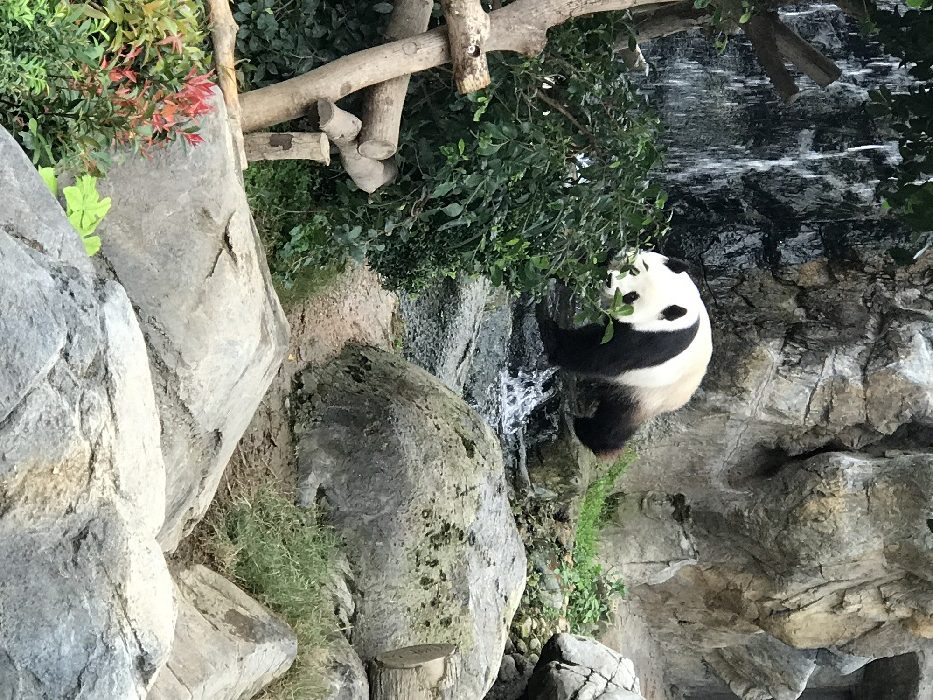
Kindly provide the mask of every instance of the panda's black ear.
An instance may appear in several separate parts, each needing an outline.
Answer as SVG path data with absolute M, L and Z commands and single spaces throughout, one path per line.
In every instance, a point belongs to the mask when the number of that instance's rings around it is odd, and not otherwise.
M 687 309 L 681 306 L 675 305 L 670 305 L 661 312 L 661 317 L 668 321 L 673 321 L 686 315 Z
M 676 274 L 689 271 L 689 267 L 688 263 L 682 260 L 674 258 L 668 258 L 665 264 L 670 270 Z

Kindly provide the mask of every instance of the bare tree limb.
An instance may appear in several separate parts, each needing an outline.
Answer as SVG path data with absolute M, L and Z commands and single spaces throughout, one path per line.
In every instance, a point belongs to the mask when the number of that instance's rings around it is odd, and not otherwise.
M 479 90 L 487 86 L 491 82 L 484 46 L 490 33 L 490 20 L 480 4 L 480 0 L 441 0 L 446 22 L 451 59 L 453 66 L 455 82 L 458 92 L 465 94 Z
M 384 160 L 394 155 L 398 148 L 398 137 L 402 112 L 410 78 L 407 74 L 378 84 L 369 89 L 364 102 L 363 113 L 363 127 L 359 136 L 358 149 L 361 155 L 378 160 Z M 398 40 L 423 33 L 427 28 L 433 6 L 432 0 L 396 0 L 386 34 L 387 40 Z
M 429 69 L 450 62 L 450 56 L 445 28 L 439 28 L 410 38 L 391 42 L 342 57 L 302 75 L 280 83 L 243 94 L 240 99 L 244 131 L 254 131 L 303 116 L 318 99 L 335 101 L 364 88 L 396 77 Z M 530 55 L 538 54 L 545 46 L 547 30 L 577 16 L 599 12 L 630 9 L 642 5 L 659 5 L 656 0 L 538 0 L 517 0 L 490 14 L 490 31 L 485 51 L 509 51 Z
M 317 102 L 317 109 L 320 119 L 320 128 L 338 148 L 342 163 L 347 173 L 357 186 L 365 192 L 370 193 L 391 182 L 397 174 L 397 168 L 392 160 L 380 161 L 361 156 L 358 151 L 357 138 L 361 128 L 361 120 L 325 99 Z
M 799 90 L 792 76 L 786 67 L 777 47 L 773 32 L 773 26 L 766 15 L 759 14 L 752 17 L 747 24 L 742 25 L 746 34 L 751 42 L 759 62 L 771 81 L 775 90 L 785 103 L 792 104 L 799 96 Z
M 240 105 L 237 88 L 234 56 L 238 26 L 233 19 L 228 0 L 209 0 L 211 30 L 218 81 L 223 95 L 230 127 L 241 169 L 245 170 L 248 166 L 245 150 Z
M 770 24 L 777 47 L 786 60 L 792 63 L 821 87 L 825 87 L 839 79 L 842 73 L 840 68 L 833 62 L 782 22 L 775 13 L 770 13 L 766 16 Z
M 704 10 L 695 9 L 692 0 L 658 8 L 649 14 L 640 14 L 635 16 L 635 32 L 639 42 L 667 36 L 684 31 L 708 26 L 711 22 L 711 15 Z
M 330 164 L 330 146 L 328 138 L 325 133 L 301 133 L 297 132 L 275 133 L 254 132 L 244 135 L 244 143 L 246 155 L 249 161 L 269 160 L 312 160 L 326 164 Z

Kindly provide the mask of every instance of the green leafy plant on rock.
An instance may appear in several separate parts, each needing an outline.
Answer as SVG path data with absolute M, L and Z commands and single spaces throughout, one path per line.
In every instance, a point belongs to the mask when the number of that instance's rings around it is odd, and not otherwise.
M 101 248 L 101 238 L 94 233 L 111 207 L 111 197 L 101 198 L 97 188 L 98 178 L 86 174 L 77 178 L 75 185 L 63 187 L 62 192 L 66 204 L 65 209 L 68 220 L 81 237 L 85 250 L 89 256 L 95 255 Z M 53 196 L 58 196 L 58 184 L 54 167 L 44 167 L 39 169 L 40 175 Z
M 610 468 L 607 473 L 590 484 L 585 494 L 577 527 L 571 565 L 563 567 L 561 575 L 569 590 L 566 615 L 571 631 L 582 633 L 589 632 L 599 623 L 608 620 L 612 610 L 612 599 L 625 593 L 624 583 L 603 570 L 596 558 L 596 553 L 599 532 L 607 517 L 607 500 L 615 483 L 637 456 L 630 448 Z

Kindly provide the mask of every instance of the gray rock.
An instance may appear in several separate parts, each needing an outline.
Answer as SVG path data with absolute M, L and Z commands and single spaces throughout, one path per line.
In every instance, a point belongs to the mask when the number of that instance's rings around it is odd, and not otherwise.
M 923 652 L 906 654 L 877 660 L 866 667 L 861 681 L 855 689 L 853 694 L 854 700 L 926 700 L 933 697 L 933 647 Z
M 807 687 L 807 681 L 816 668 L 815 653 L 792 648 L 767 635 L 756 635 L 746 643 L 736 647 L 726 647 L 710 651 L 705 658 L 710 667 L 723 679 L 736 696 L 745 700 L 796 700 Z
M 148 696 L 149 700 L 235 700 L 252 697 L 272 681 L 286 672 L 295 658 L 297 650 L 296 636 L 290 627 L 225 578 L 203 566 L 197 565 L 176 574 L 178 615 L 171 655 Z
M 458 645 L 463 667 L 459 685 L 451 692 L 458 699 L 480 698 L 491 685 L 499 667 L 508 627 L 525 583 L 525 555 L 508 505 L 499 446 L 492 432 L 464 402 L 422 370 L 387 352 L 350 346 L 326 368 L 304 372 L 296 398 L 295 431 L 302 498 L 309 503 L 320 495 L 327 503 L 333 525 L 346 544 L 358 596 L 351 642 L 364 661 L 386 650 L 422 643 L 448 643 Z
M 120 285 L 95 277 L 79 239 L 29 161 L 5 131 L 0 131 L 0 308 L 0 455 L 0 682 L 0 688 L 18 698 L 142 698 L 169 653 L 175 614 L 170 577 L 155 539 L 164 514 L 164 466 L 159 448 L 159 424 L 143 337 L 126 294 Z
M 476 347 L 478 329 L 482 320 L 490 284 L 488 280 L 481 277 L 473 279 L 462 277 L 456 280 L 446 279 L 415 296 L 402 296 L 400 307 L 405 325 L 404 352 L 407 359 L 423 368 L 438 378 L 453 391 L 461 394 L 470 371 L 472 356 Z
M 557 634 L 549 640 L 543 650 L 528 685 L 527 697 L 537 700 L 576 700 L 581 697 L 596 700 L 634 700 L 642 698 L 632 662 L 593 639 L 569 634 Z
M 338 633 L 334 635 L 328 647 L 328 661 L 325 673 L 327 688 L 325 696 L 327 700 L 366 700 L 369 696 L 369 684 L 366 671 L 360 658 L 344 636 Z
M 124 285 L 140 320 L 149 351 L 162 424 L 162 449 L 167 470 L 165 523 L 159 540 L 168 552 L 206 511 L 230 456 L 286 353 L 288 327 L 270 282 L 262 248 L 251 217 L 231 141 L 222 100 L 215 95 L 214 112 L 203 120 L 200 133 L 206 142 L 192 149 L 180 143 L 154 153 L 151 158 L 135 157 L 113 167 L 98 187 L 103 195 L 112 197 L 112 208 L 99 230 L 103 245 L 99 260 L 102 269 Z

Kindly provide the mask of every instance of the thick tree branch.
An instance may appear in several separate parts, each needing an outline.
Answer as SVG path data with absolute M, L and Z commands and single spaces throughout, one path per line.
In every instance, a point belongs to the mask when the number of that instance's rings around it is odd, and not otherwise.
M 408 74 L 374 85 L 367 93 L 363 110 L 363 127 L 358 140 L 358 150 L 362 156 L 383 161 L 397 152 L 401 116 L 410 79 Z M 386 32 L 386 38 L 391 41 L 410 37 L 423 33 L 427 28 L 433 6 L 432 0 L 396 0 Z
M 244 140 L 246 155 L 249 161 L 270 160 L 312 160 L 326 164 L 330 164 L 330 146 L 328 138 L 324 133 L 302 133 L 298 132 L 272 133 L 253 132 L 245 135 Z
M 228 0 L 209 0 L 210 22 L 218 80 L 223 96 L 235 148 L 237 152 L 241 169 L 246 169 L 248 165 L 245 150 L 241 114 L 241 108 L 238 97 L 235 68 L 235 48 L 238 26 L 233 19 Z
M 397 174 L 397 168 L 391 160 L 379 161 L 364 157 L 358 151 L 357 136 L 361 128 L 361 121 L 352 114 L 341 109 L 329 101 L 322 100 L 317 102 L 317 109 L 320 120 L 320 128 L 338 148 L 344 169 L 357 186 L 367 193 L 371 193 L 392 181 Z
M 752 44 L 759 62 L 771 81 L 775 90 L 785 103 L 792 104 L 799 96 L 799 89 L 786 67 L 779 51 L 774 37 L 772 24 L 765 15 L 755 15 L 743 27 L 745 32 Z
M 450 61 L 446 30 L 439 28 L 414 37 L 384 44 L 337 59 L 305 74 L 280 83 L 243 94 L 240 99 L 244 131 L 254 131 L 303 116 L 318 99 L 335 101 L 364 88 L 394 78 L 439 66 Z M 642 5 L 658 5 L 657 0 L 529 0 L 516 0 L 490 14 L 490 32 L 485 51 L 509 51 L 530 55 L 538 54 L 545 46 L 547 30 L 577 16 L 599 12 L 630 9 Z
M 462 95 L 482 89 L 490 83 L 490 79 L 485 51 L 485 45 L 490 29 L 490 20 L 478 0 L 441 0 L 445 18 L 456 87 Z
M 771 27 L 777 47 L 786 60 L 792 63 L 821 87 L 825 87 L 839 79 L 842 70 L 830 59 L 825 56 L 791 29 L 781 22 L 777 15 L 770 12 L 766 17 Z

